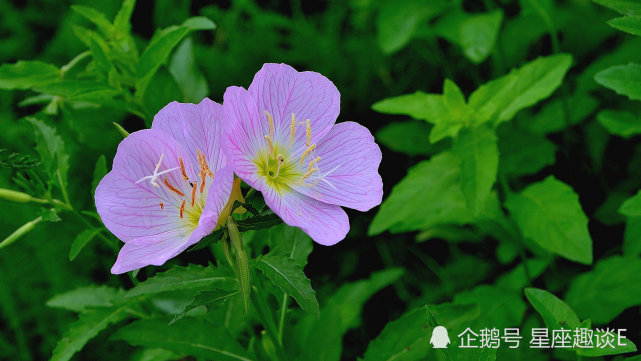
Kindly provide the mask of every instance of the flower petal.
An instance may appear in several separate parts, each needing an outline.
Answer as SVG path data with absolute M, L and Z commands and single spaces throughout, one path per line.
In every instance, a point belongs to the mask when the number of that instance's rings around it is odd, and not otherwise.
M 230 199 L 234 180 L 234 173 L 232 167 L 228 166 L 219 170 L 216 174 L 211 184 L 204 208 L 200 218 L 198 228 L 194 231 L 194 235 L 201 235 L 199 239 L 211 233 L 216 228 L 218 220 Z
M 255 159 L 257 152 L 268 147 L 264 137 L 269 131 L 267 123 L 261 124 L 254 98 L 244 89 L 239 87 L 228 87 L 224 95 L 224 100 L 223 107 L 225 120 L 227 124 L 227 130 L 225 138 L 223 142 L 223 150 L 237 175 L 252 187 L 261 190 L 263 182 L 259 178 L 257 174 L 257 166 L 251 159 Z
M 288 225 L 299 227 L 313 239 L 317 243 L 328 246 L 333 245 L 344 239 L 349 229 L 349 220 L 346 213 L 338 206 L 324 203 L 306 196 L 298 192 L 292 191 L 280 194 L 275 191 L 267 188 L 263 193 L 266 204 Z
M 318 145 L 315 155 L 321 158 L 316 165 L 320 170 L 321 179 L 315 179 L 318 183 L 314 186 L 298 185 L 293 187 L 298 191 L 322 202 L 348 207 L 362 211 L 366 211 L 381 203 L 383 191 L 381 178 L 377 171 L 381 160 L 381 151 L 368 129 L 355 122 L 344 122 L 335 125 L 327 135 Z M 310 181 L 314 181 L 314 177 L 310 177 Z
M 221 105 L 205 97 L 199 104 L 171 102 L 157 113 L 153 120 L 152 129 L 161 129 L 178 141 L 184 148 L 188 154 L 191 162 L 197 162 L 197 150 L 204 154 L 211 170 L 215 171 L 227 164 L 221 148 L 221 138 L 224 132 L 223 110 Z
M 304 149 L 306 140 L 306 127 L 303 123 L 309 118 L 311 130 L 311 143 L 315 143 L 324 137 L 334 124 L 339 114 L 340 108 L 340 94 L 332 82 L 321 74 L 314 72 L 298 72 L 289 65 L 268 63 L 256 74 L 249 88 L 250 94 L 256 99 L 261 123 L 268 123 L 264 111 L 268 111 L 273 117 L 275 125 L 275 138 L 284 143 L 289 142 L 291 121 L 292 114 L 294 114 L 297 122 L 295 137 L 295 144 Z
M 140 237 L 167 233 L 180 227 L 179 210 L 183 199 L 164 184 L 164 178 L 177 189 L 188 195 L 190 187 L 183 179 L 179 168 L 157 178 L 158 187 L 154 187 L 149 180 L 137 181 L 154 173 L 156 165 L 163 154 L 163 159 L 158 171 L 160 172 L 179 166 L 178 157 L 187 157 L 179 143 L 162 131 L 148 129 L 132 133 L 120 143 L 113 164 L 113 169 L 104 177 L 96 188 L 95 199 L 97 210 L 105 226 L 122 241 L 127 242 Z M 190 176 L 195 175 L 190 163 L 185 161 L 186 172 Z

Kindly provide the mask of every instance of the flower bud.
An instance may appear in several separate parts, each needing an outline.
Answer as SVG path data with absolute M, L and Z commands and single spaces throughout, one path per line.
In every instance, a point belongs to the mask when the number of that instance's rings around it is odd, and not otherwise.
M 42 219 L 42 217 L 37 217 L 37 218 L 27 223 L 20 227 L 16 230 L 10 235 L 1 242 L 0 243 L 0 249 L 1 249 L 13 243 L 25 235 L 32 231 L 35 227 Z
M 14 202 L 24 203 L 32 201 L 32 197 L 28 194 L 21 192 L 15 191 L 8 189 L 4 189 L 0 188 L 0 199 L 3 199 L 8 200 Z

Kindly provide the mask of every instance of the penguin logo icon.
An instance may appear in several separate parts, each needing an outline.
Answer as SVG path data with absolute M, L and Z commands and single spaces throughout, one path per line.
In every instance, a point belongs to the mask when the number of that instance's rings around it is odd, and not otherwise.
M 446 328 L 442 326 L 438 326 L 434 328 L 430 341 L 430 344 L 432 344 L 434 348 L 440 349 L 447 348 L 447 345 L 451 343 L 448 334 L 448 332 Z

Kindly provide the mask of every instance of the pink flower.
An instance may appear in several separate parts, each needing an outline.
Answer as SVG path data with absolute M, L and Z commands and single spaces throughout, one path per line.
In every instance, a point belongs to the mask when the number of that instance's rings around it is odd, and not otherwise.
M 222 130 L 222 106 L 205 98 L 199 105 L 173 102 L 162 109 L 155 117 L 151 128 L 132 133 L 120 143 L 111 170 L 101 181 L 96 190 L 95 199 L 97 210 L 105 226 L 121 240 L 125 242 L 111 271 L 115 275 L 150 265 L 161 265 L 210 233 L 223 223 L 229 213 L 229 201 L 232 194 L 239 196 L 239 180 L 235 182 L 232 170 L 220 149 Z
M 340 206 L 366 211 L 379 204 L 382 197 L 382 182 L 377 170 L 381 160 L 381 153 L 370 132 L 364 127 L 354 122 L 335 123 L 340 107 L 340 95 L 333 83 L 320 74 L 313 72 L 298 72 L 286 64 L 266 64 L 256 75 L 248 90 L 238 87 L 229 87 L 224 94 L 224 116 L 229 128 L 222 146 L 236 174 L 252 187 L 262 192 L 268 206 L 289 225 L 300 227 L 317 242 L 324 245 L 333 245 L 344 238 L 349 229 L 349 219 Z

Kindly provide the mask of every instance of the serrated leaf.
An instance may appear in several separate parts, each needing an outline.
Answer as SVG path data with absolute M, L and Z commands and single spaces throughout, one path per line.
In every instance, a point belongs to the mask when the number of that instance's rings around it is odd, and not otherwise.
M 524 236 L 545 249 L 570 260 L 586 264 L 592 263 L 592 240 L 587 228 L 588 219 L 582 209 L 577 195 L 571 187 L 549 175 L 545 180 L 531 185 L 519 194 L 510 194 L 505 204 L 512 217 L 516 222 Z
M 210 288 L 229 289 L 233 289 L 237 288 L 237 282 L 235 277 L 211 265 L 207 266 L 190 265 L 186 267 L 175 267 L 165 272 L 160 273 L 144 282 L 138 284 L 138 285 L 127 292 L 126 297 L 134 297 L 142 295 L 147 295 L 170 291 Z
M 641 36 L 641 16 L 628 16 L 624 17 L 621 17 L 613 19 L 607 22 L 611 26 L 617 29 L 628 33 L 637 36 Z M 640 6 L 641 9 L 641 3 Z
M 615 256 L 597 262 L 593 270 L 578 276 L 572 281 L 565 298 L 566 302 L 583 318 L 591 318 L 595 324 L 606 324 L 611 321 L 627 308 L 641 304 L 641 289 L 633 285 L 641 284 L 641 259 Z
M 66 192 L 67 182 L 67 175 L 69 167 L 69 155 L 65 152 L 64 145 L 61 137 L 57 134 L 55 129 L 38 119 L 33 117 L 29 117 L 25 119 L 30 122 L 34 128 L 36 144 L 36 148 L 41 158 L 42 162 L 49 174 L 52 181 L 59 185 L 63 193 Z
M 157 319 L 138 320 L 120 329 L 113 335 L 112 339 L 125 341 L 135 346 L 142 346 L 148 348 L 161 348 L 185 355 L 189 355 L 212 360 L 220 360 L 251 361 L 246 352 L 227 332 L 224 325 L 211 323 L 199 318 L 181 320 L 168 327 L 167 320 Z
M 270 279 L 274 285 L 294 298 L 301 308 L 307 312 L 318 315 L 320 311 L 315 292 L 312 288 L 311 282 L 305 275 L 301 267 L 288 255 L 278 255 L 268 254 L 258 259 L 255 265 L 255 267 L 262 271 L 266 277 Z
M 600 84 L 614 91 L 618 94 L 627 96 L 630 100 L 641 100 L 641 64 L 629 63 L 631 64 L 623 65 L 613 66 L 599 72 L 595 76 L 595 80 Z
M 93 228 L 85 230 L 78 235 L 74 240 L 71 245 L 69 252 L 69 260 L 73 261 L 84 247 L 94 238 L 102 231 L 98 228 Z
M 0 67 L 0 89 L 26 89 L 54 82 L 59 80 L 61 75 L 59 68 L 51 64 L 38 61 L 19 61 L 13 64 L 2 64 Z
M 205 290 L 201 291 L 198 291 L 189 305 L 185 306 L 184 311 L 180 314 L 175 315 L 169 324 L 170 325 L 181 319 L 189 312 L 199 307 L 205 307 L 208 311 L 213 308 L 221 306 L 230 298 L 239 294 L 241 292 L 237 290 L 230 291 L 224 290 Z
M 576 314 L 567 304 L 551 293 L 547 291 L 535 288 L 526 288 L 525 293 L 526 297 L 530 303 L 542 317 L 547 327 L 554 330 L 559 329 L 566 329 L 573 330 L 579 327 L 581 322 Z
M 634 135 L 641 134 L 641 118 L 633 113 L 631 112 L 619 110 L 603 110 L 597 114 L 597 118 L 600 124 L 611 134 L 620 136 L 624 138 L 628 138 Z
M 368 234 L 373 235 L 378 234 L 386 230 L 396 232 L 427 229 L 437 225 L 448 224 L 463 224 L 468 222 L 473 218 L 460 185 L 460 159 L 451 152 L 443 152 L 433 157 L 428 161 L 421 162 L 409 169 L 407 176 L 393 187 L 392 191 L 388 198 L 384 201 L 369 227 Z
M 129 306 L 125 304 L 110 308 L 101 308 L 82 313 L 77 321 L 73 322 L 56 346 L 51 357 L 50 361 L 68 361 L 77 352 L 83 348 L 85 344 L 99 333 L 110 325 L 121 321 L 127 318 L 127 310 Z
M 75 312 L 83 312 L 95 307 L 109 307 L 113 305 L 113 301 L 120 298 L 125 293 L 121 290 L 106 286 L 88 286 L 86 287 L 81 287 L 65 293 L 59 294 L 47 301 L 46 305 L 50 307 L 60 308 Z
M 453 145 L 452 150 L 460 159 L 461 169 L 461 184 L 463 192 L 466 197 L 469 208 L 476 214 L 478 214 L 485 202 L 496 180 L 499 161 L 499 154 L 496 137 L 493 131 L 485 127 L 478 127 L 467 130 L 461 132 Z
M 186 36 L 192 31 L 199 30 L 211 30 L 215 29 L 215 24 L 208 19 L 203 17 L 188 18 L 181 26 L 172 26 L 158 31 L 153 37 L 141 55 L 138 63 L 136 67 L 136 92 L 138 96 L 142 98 L 153 76 L 161 65 L 165 63 L 171 52 L 180 42 Z

